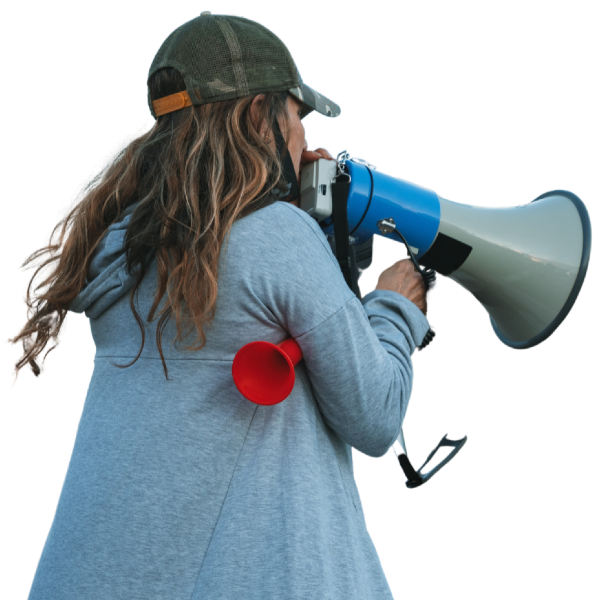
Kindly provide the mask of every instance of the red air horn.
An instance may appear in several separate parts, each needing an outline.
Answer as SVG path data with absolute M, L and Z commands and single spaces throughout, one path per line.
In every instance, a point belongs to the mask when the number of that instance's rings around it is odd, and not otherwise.
M 243 396 L 252 402 L 262 405 L 274 405 L 284 400 L 292 391 L 295 380 L 294 366 L 302 359 L 302 351 L 296 341 L 291 337 L 276 345 L 265 341 L 257 341 L 246 344 L 237 353 L 233 361 L 232 372 L 235 385 Z

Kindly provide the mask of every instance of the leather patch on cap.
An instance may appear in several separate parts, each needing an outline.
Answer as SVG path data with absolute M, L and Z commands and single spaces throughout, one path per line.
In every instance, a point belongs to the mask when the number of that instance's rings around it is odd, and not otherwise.
M 156 116 L 158 117 L 163 115 L 192 105 L 192 102 L 186 90 L 154 101 L 152 103 Z

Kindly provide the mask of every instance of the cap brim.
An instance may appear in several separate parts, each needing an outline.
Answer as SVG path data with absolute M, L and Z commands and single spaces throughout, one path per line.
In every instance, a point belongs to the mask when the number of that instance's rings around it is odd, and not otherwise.
M 300 87 L 291 88 L 288 92 L 303 104 L 302 111 L 302 120 L 315 110 L 321 115 L 330 119 L 337 119 L 342 113 L 342 107 L 336 102 L 312 88 L 304 83 L 300 83 Z

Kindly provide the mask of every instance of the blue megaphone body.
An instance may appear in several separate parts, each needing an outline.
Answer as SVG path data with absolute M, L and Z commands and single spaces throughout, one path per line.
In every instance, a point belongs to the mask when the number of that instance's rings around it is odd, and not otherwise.
M 402 225 L 401 231 L 409 243 L 417 259 L 422 258 L 433 244 L 439 231 L 441 210 L 439 198 L 435 192 L 377 171 L 370 165 L 349 160 L 344 163 L 350 178 L 350 184 L 347 204 L 349 232 L 355 239 L 354 243 L 362 244 L 375 234 L 382 234 L 377 224 L 382 219 L 394 218 L 395 222 Z M 323 228 L 326 234 L 333 234 L 333 223 Z

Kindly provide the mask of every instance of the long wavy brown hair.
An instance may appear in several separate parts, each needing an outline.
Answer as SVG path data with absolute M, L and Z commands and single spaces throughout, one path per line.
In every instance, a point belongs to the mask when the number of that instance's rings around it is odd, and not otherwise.
M 145 274 L 148 260 L 155 254 L 158 272 L 156 293 L 147 321 L 158 319 L 156 338 L 166 379 L 168 372 L 162 349 L 162 333 L 169 319 L 175 318 L 177 332 L 176 341 L 180 342 L 195 329 L 197 338 L 185 350 L 199 350 L 207 343 L 203 327 L 214 318 L 218 288 L 218 260 L 222 245 L 235 221 L 275 201 L 277 191 L 284 192 L 285 184 L 280 156 L 265 137 L 278 123 L 283 132 L 291 130 L 285 93 L 266 93 L 260 105 L 257 119 L 251 115 L 252 96 L 186 108 L 159 117 L 152 129 L 126 146 L 85 188 L 82 198 L 52 232 L 48 245 L 30 255 L 21 267 L 36 268 L 27 288 L 28 321 L 18 335 L 9 341 L 15 343 L 22 341 L 24 353 L 15 366 L 15 374 L 28 363 L 36 377 L 41 372 L 37 360 L 50 340 L 55 341 L 43 358 L 58 344 L 58 336 L 69 306 L 85 286 L 89 265 L 95 250 L 110 225 L 121 220 L 123 211 L 138 201 L 124 238 L 128 272 L 138 274 L 130 295 L 130 307 L 142 333 L 141 347 L 134 360 L 121 368 L 129 367 L 139 359 L 145 343 L 144 323 L 134 304 L 134 297 Z M 178 70 L 166 68 L 154 74 L 149 82 L 150 98 L 154 100 L 186 89 Z M 48 266 L 51 274 L 33 287 L 37 277 Z M 155 314 L 165 294 L 164 308 Z

